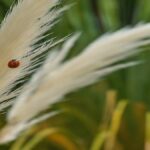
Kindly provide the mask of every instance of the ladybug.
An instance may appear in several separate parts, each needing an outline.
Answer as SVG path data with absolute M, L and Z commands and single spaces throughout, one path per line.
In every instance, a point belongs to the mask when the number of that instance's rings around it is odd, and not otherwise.
M 18 68 L 20 65 L 20 61 L 16 60 L 17 59 L 13 59 L 8 62 L 8 67 L 11 68 Z

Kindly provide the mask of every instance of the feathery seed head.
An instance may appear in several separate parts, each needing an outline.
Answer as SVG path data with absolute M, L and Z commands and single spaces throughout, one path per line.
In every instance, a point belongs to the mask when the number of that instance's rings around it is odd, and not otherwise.
M 150 25 L 146 24 L 147 25 L 138 26 L 132 29 L 125 30 L 121 30 L 113 34 L 101 37 L 87 47 L 82 53 L 68 61 L 62 63 L 69 49 L 73 46 L 75 42 L 79 35 L 72 36 L 62 47 L 60 51 L 56 50 L 51 52 L 40 71 L 35 74 L 30 82 L 25 87 L 8 114 L 7 121 L 7 125 L 4 129 L 8 126 L 12 124 L 14 125 L 13 132 L 16 135 L 20 134 L 16 128 L 20 123 L 21 127 L 24 123 L 24 128 L 21 130 L 25 129 L 25 126 L 31 122 L 38 114 L 49 107 L 55 103 L 59 102 L 65 95 L 77 89 L 94 83 L 104 76 L 110 73 L 119 69 L 135 65 L 138 63 L 134 62 L 125 64 L 113 65 L 115 63 L 139 52 L 139 51 L 135 49 L 148 43 L 149 42 L 145 39 L 149 37 Z
M 36 43 L 40 40 L 44 38 L 43 34 L 47 32 L 51 28 L 54 23 L 55 19 L 60 15 L 62 11 L 55 9 L 51 9 L 58 4 L 59 4 L 59 0 L 19 0 L 17 4 L 13 7 L 4 20 L 1 25 L 0 32 L 0 49 L 1 53 L 0 58 L 1 61 L 0 66 L 1 69 L 0 74 L 1 79 L 0 82 L 0 102 L 3 102 L 5 99 L 12 98 L 11 96 L 10 89 L 18 83 L 14 81 L 16 81 L 31 73 L 36 70 L 28 66 L 35 61 L 34 58 L 45 51 L 46 51 L 55 44 L 50 41 L 47 41 L 46 44 L 42 43 L 41 42 L 41 46 L 36 47 Z M 18 93 L 17 91 L 15 97 Z M 41 62 L 37 62 L 38 64 Z
M 0 135 L 0 142 L 7 142 L 16 138 L 20 133 L 22 131 L 31 125 L 47 119 L 47 116 L 45 117 L 34 119 L 40 113 L 55 103 L 59 102 L 67 94 L 73 91 L 94 83 L 104 76 L 116 70 L 137 64 L 132 62 L 132 63 L 113 65 L 115 63 L 139 52 L 138 48 L 149 43 L 150 31 L 150 24 L 137 26 L 132 29 L 124 29 L 112 34 L 106 36 L 102 36 L 85 48 L 82 53 L 75 57 L 64 62 L 65 57 L 76 41 L 79 35 L 77 34 L 69 38 L 64 44 L 60 50 L 58 49 L 51 51 L 44 64 L 39 71 L 36 72 L 29 83 L 26 84 L 21 93 L 7 115 L 7 124 L 1 132 Z M 3 24 L 0 31 L 0 37 L 6 37 L 0 42 L 0 46 L 3 55 L 0 56 L 3 60 L 3 65 L 13 59 L 21 58 L 21 66 L 15 69 L 12 69 L 7 66 L 1 74 L 3 82 L 0 86 L 4 88 L 13 80 L 24 74 L 28 71 L 26 70 L 22 73 L 22 69 L 30 65 L 30 60 L 39 54 L 45 51 L 51 47 L 51 43 L 45 44 L 33 51 L 33 45 L 43 33 L 49 30 L 50 24 L 60 13 L 56 10 L 49 11 L 49 9 L 56 5 L 58 1 L 52 0 L 51 1 L 47 0 L 21 0 L 14 8 Z M 24 58 L 23 56 L 29 52 L 31 52 L 29 56 Z M 15 74 L 11 76 L 8 81 L 8 74 Z M 12 97 L 11 93 L 8 97 Z

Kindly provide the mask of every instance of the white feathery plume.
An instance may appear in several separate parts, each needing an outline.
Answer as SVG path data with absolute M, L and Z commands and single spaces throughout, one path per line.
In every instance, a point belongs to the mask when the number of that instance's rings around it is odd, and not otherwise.
M 51 117 L 53 117 L 59 114 L 61 112 L 51 112 L 49 113 L 37 118 L 38 119 L 34 119 L 28 123 L 19 124 L 15 126 L 15 129 L 14 131 L 13 129 L 14 127 L 12 126 L 7 126 L 3 131 L 1 134 L 2 137 L 3 135 L 2 141 L 1 139 L 0 143 L 5 143 L 13 140 L 18 137 L 19 134 L 24 130 L 29 128 L 30 127 L 31 127 L 36 124 L 41 122 L 42 121 L 43 121 Z M 8 137 L 8 133 L 9 131 L 9 135 Z
M 0 52 L 1 50 L 0 58 L 1 62 L 0 64 L 0 68 L 2 68 L 0 72 L 0 102 L 3 102 L 4 100 L 12 98 L 17 95 L 19 90 L 10 94 L 10 89 L 18 83 L 17 80 L 35 71 L 32 67 L 31 63 L 36 62 L 36 66 L 40 62 L 34 58 L 45 51 L 46 51 L 57 43 L 53 43 L 51 39 L 40 45 L 35 45 L 38 41 L 44 38 L 43 34 L 47 32 L 54 24 L 56 19 L 61 13 L 62 10 L 54 9 L 53 10 L 54 6 L 59 5 L 59 0 L 18 0 L 18 2 L 12 9 L 4 20 L 1 25 L 0 32 Z M 20 62 L 20 66 L 13 69 L 8 67 L 8 63 L 14 59 Z
M 38 114 L 48 108 L 53 104 L 59 102 L 67 94 L 77 89 L 94 83 L 104 76 L 116 70 L 137 64 L 133 62 L 125 64 L 121 64 L 115 65 L 115 63 L 139 52 L 138 48 L 147 44 L 150 43 L 149 39 L 150 35 L 150 24 L 143 25 L 137 26 L 131 29 L 123 29 L 112 34 L 107 35 L 101 37 L 87 47 L 82 53 L 75 57 L 69 60 L 64 61 L 68 51 L 74 44 L 79 35 L 77 34 L 73 36 L 65 43 L 60 51 L 56 50 L 52 51 L 46 61 L 42 68 L 34 75 L 32 79 L 25 87 L 8 114 L 7 119 L 7 124 L 1 132 L 0 137 L 0 142 L 7 142 L 15 138 L 19 135 L 19 132 L 25 129 L 25 126 L 29 126 L 32 121 Z

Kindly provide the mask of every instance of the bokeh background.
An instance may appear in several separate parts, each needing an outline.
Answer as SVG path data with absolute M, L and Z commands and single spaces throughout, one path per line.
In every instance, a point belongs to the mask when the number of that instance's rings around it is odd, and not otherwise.
M 125 61 L 132 60 L 142 60 L 145 62 L 135 67 L 125 69 L 114 73 L 106 77 L 98 83 L 70 94 L 66 96 L 62 102 L 53 106 L 54 107 L 48 111 L 61 110 L 62 112 L 46 121 L 35 126 L 24 133 L 14 142 L 0 146 L 0 150 L 150 150 L 150 69 L 150 47 L 148 46 L 143 47 L 143 52 L 137 56 L 130 58 Z M 134 27 L 136 24 L 150 22 L 150 0 L 68 0 L 62 0 L 62 6 L 73 4 L 73 7 L 64 13 L 59 22 L 53 29 L 53 36 L 60 38 L 69 34 L 80 31 L 82 34 L 79 40 L 68 56 L 70 58 L 78 54 L 92 41 L 103 34 L 109 32 L 113 32 L 124 27 Z M 14 2 L 14 0 L 0 0 L 0 20 L 2 21 L 9 8 Z M 4 124 L 5 118 L 5 114 L 1 114 L 1 120 L 0 125 Z

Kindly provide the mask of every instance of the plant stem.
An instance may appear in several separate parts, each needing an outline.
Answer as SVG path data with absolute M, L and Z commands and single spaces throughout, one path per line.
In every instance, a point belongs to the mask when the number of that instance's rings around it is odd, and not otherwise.
M 94 15 L 95 18 L 94 18 L 97 28 L 101 30 L 99 31 L 103 32 L 101 33 L 105 32 L 105 28 L 103 23 L 100 11 L 98 5 L 98 0 L 90 0 L 92 11 Z

